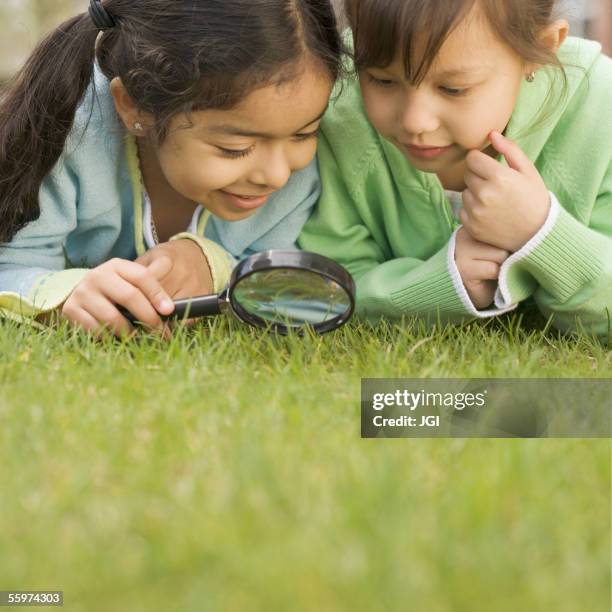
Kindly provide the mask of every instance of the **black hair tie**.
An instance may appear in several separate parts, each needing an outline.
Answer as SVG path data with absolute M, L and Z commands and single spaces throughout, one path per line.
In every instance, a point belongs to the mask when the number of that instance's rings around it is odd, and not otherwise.
M 109 12 L 105 9 L 101 3 L 101 0 L 90 0 L 89 14 L 92 21 L 97 28 L 102 31 L 110 29 L 115 26 L 115 22 Z

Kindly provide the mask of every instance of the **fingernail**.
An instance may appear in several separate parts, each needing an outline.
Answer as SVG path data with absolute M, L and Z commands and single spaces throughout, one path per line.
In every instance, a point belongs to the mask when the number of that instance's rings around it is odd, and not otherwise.
M 172 312 L 174 309 L 174 303 L 167 299 L 165 299 L 161 301 L 160 306 L 160 310 L 167 312 Z

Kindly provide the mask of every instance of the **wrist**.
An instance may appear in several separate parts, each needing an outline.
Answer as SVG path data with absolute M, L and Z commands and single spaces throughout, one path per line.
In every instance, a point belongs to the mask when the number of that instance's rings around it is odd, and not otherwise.
M 185 232 L 171 237 L 170 242 L 177 240 L 187 239 L 197 244 L 200 248 L 207 262 L 212 281 L 212 293 L 220 293 L 227 285 L 231 276 L 232 270 L 236 262 L 230 253 L 220 245 L 209 239 L 189 232 Z
M 173 242 L 184 249 L 190 261 L 194 261 L 194 270 L 198 276 L 198 283 L 204 296 L 204 294 L 214 293 L 212 273 L 208 260 L 200 245 L 195 241 L 188 238 L 181 238 Z
M 545 204 L 537 207 L 534 211 L 534 215 L 528 226 L 530 230 L 525 234 L 514 244 L 512 249 L 510 249 L 512 253 L 519 251 L 537 235 L 541 231 L 549 217 L 552 205 L 552 200 L 550 192 L 546 191 Z

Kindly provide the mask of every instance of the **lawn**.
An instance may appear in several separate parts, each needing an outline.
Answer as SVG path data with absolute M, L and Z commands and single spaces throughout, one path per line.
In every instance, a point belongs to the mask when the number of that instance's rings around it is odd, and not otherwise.
M 545 612 L 610 611 L 610 440 L 531 440 L 362 440 L 359 436 L 360 377 L 612 377 L 612 352 L 588 338 L 567 339 L 515 315 L 485 324 L 431 331 L 410 320 L 397 327 L 353 324 L 325 337 L 278 337 L 220 319 L 177 332 L 169 344 L 147 336 L 128 342 L 97 342 L 66 329 L 35 331 L 6 322 L 0 323 L 0 589 L 63 589 L 66 611 L 290 611 Z

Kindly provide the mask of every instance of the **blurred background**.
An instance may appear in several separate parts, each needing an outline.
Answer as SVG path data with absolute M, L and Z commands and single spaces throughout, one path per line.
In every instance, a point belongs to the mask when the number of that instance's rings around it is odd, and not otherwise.
M 20 67 L 30 51 L 36 43 L 45 33 L 69 16 L 86 10 L 90 0 L 0 0 L 0 81 L 7 79 Z M 573 34 L 599 40 L 603 44 L 606 53 L 612 56 L 612 0 L 559 0 L 559 12 L 570 21 Z M 342 0 L 332 0 L 340 12 Z

